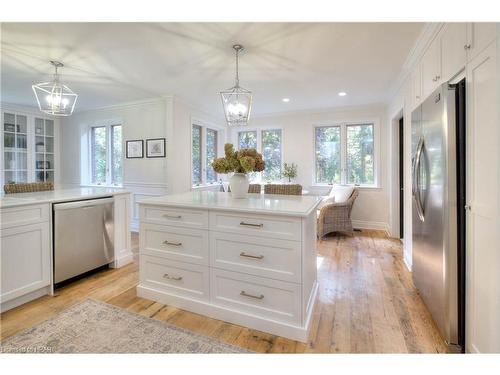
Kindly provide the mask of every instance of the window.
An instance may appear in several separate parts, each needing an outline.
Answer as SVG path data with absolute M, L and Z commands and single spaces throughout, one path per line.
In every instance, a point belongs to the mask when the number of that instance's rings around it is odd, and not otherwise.
M 319 127 L 315 129 L 315 152 L 316 158 L 315 163 L 316 167 L 315 172 L 316 183 L 340 183 L 341 177 L 341 173 L 340 130 L 340 126 L 335 126 L 331 127 Z
M 218 152 L 218 142 L 219 140 L 218 131 L 201 125 L 193 124 L 192 127 L 192 186 L 197 186 L 216 183 L 218 178 L 217 174 L 211 166 L 214 159 L 217 158 Z
M 217 182 L 217 174 L 211 166 L 212 163 L 217 156 L 217 144 L 218 140 L 217 131 L 206 128 L 206 167 L 207 165 L 206 172 L 206 183 L 213 183 Z
M 266 164 L 265 170 L 261 173 L 256 172 L 248 174 L 250 181 L 255 183 L 279 181 L 281 179 L 282 167 L 282 129 L 267 129 L 265 130 L 260 130 L 242 131 L 238 132 L 238 140 L 237 138 L 238 149 L 247 148 L 254 148 L 261 153 Z
M 375 137 L 373 123 L 363 123 L 359 124 L 343 124 L 332 126 L 323 126 L 314 128 L 315 140 L 315 183 L 322 184 L 348 184 L 372 186 L 376 185 L 374 143 Z
M 262 150 L 263 160 L 265 161 L 266 165 L 265 169 L 262 173 L 262 179 L 265 181 L 279 181 L 281 178 L 282 169 L 281 152 L 281 130 L 266 130 L 262 132 Z
M 96 126 L 91 128 L 90 133 L 91 176 L 91 184 L 100 185 L 121 185 L 123 182 L 122 159 L 122 129 L 121 125 L 108 125 L 104 126 Z

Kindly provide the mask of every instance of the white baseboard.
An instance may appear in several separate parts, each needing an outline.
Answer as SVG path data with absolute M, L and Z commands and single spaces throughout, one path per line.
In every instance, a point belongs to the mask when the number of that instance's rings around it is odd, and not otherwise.
M 411 259 L 407 259 L 407 258 L 405 255 L 403 258 L 404 263 L 409 271 L 412 272 L 412 263 Z
M 111 265 L 112 268 L 119 268 L 124 266 L 134 261 L 134 254 L 131 252 L 129 252 L 125 254 L 127 255 L 122 256 L 114 261 Z
M 353 227 L 357 229 L 365 229 L 382 230 L 386 232 L 388 235 L 390 232 L 388 223 L 374 221 L 356 220 L 352 220 Z
M 33 291 L 29 293 L 7 301 L 0 304 L 0 312 L 4 312 L 11 309 L 24 304 L 38 298 L 42 297 L 42 296 L 50 294 L 50 286 L 47 286 L 40 289 Z

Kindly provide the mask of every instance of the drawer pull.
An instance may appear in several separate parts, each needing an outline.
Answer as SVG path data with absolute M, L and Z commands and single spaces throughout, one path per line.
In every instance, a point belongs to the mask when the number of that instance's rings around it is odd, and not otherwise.
M 257 255 L 259 256 L 247 254 L 245 252 L 241 252 L 240 255 L 240 257 L 244 257 L 254 259 L 259 259 L 259 260 L 264 258 L 264 255 Z
M 180 219 L 183 217 L 180 215 L 174 215 L 164 214 L 163 216 L 164 218 L 173 219 Z
M 162 243 L 166 245 L 177 246 L 182 246 L 182 243 L 180 242 L 171 242 L 167 240 L 166 240 Z
M 242 296 L 248 297 L 261 300 L 264 299 L 264 295 L 261 294 L 260 296 L 256 296 L 254 295 L 248 294 L 244 291 L 241 291 L 240 294 Z
M 264 227 L 263 226 L 262 222 L 261 224 L 257 224 L 247 223 L 242 221 L 241 223 L 240 221 L 240 226 L 247 226 L 260 228 Z
M 182 277 L 180 276 L 177 277 L 173 276 L 168 275 L 170 274 L 165 274 L 164 273 L 163 278 L 176 281 L 181 281 L 182 279 Z

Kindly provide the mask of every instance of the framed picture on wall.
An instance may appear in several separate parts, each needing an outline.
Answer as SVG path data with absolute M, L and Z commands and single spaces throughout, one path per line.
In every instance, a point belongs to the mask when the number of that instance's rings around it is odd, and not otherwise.
M 144 146 L 143 140 L 130 140 L 126 141 L 126 158 L 143 158 Z
M 166 139 L 164 138 L 158 138 L 154 139 L 146 139 L 146 157 L 149 158 L 161 158 L 166 157 Z

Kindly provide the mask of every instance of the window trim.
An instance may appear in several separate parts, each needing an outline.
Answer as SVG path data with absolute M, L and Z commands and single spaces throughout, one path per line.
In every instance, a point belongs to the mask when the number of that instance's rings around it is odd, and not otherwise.
M 340 185 L 348 185 L 363 189 L 381 189 L 380 168 L 380 120 L 372 118 L 370 119 L 363 119 L 355 120 L 318 123 L 312 124 L 312 136 L 313 144 L 312 151 L 313 159 L 312 186 L 332 186 L 332 184 L 322 183 L 316 182 L 316 128 L 332 127 L 336 126 L 340 126 L 340 133 L 341 137 L 340 141 L 341 147 L 341 178 Z M 374 142 L 374 184 L 347 184 L 347 127 L 351 125 L 364 125 L 373 124 Z
M 215 131 L 217 135 L 216 157 L 220 157 L 221 153 L 220 141 L 224 139 L 224 128 L 195 118 L 191 118 L 191 124 L 189 128 L 189 138 L 190 140 L 189 145 L 190 171 L 189 178 L 191 189 L 197 189 L 209 186 L 214 186 L 218 184 L 219 174 L 216 173 L 216 181 L 212 183 L 206 182 L 206 171 L 207 167 L 206 162 L 206 130 L 209 129 Z M 193 185 L 193 155 L 192 150 L 193 134 L 192 130 L 194 125 L 201 128 L 201 136 L 200 140 L 201 144 L 200 150 L 201 166 L 201 183 L 197 185 Z
M 112 128 L 116 126 L 122 126 L 122 153 L 121 157 L 122 169 L 123 174 L 124 159 L 123 152 L 124 149 L 123 144 L 123 123 L 120 121 L 102 121 L 88 126 L 87 134 L 88 140 L 88 150 L 87 148 L 88 156 L 88 183 L 84 186 L 109 187 L 123 187 L 123 184 L 113 184 L 112 179 L 111 163 L 113 158 L 112 153 Z M 106 181 L 102 184 L 94 183 L 93 178 L 93 152 L 92 133 L 94 128 L 106 128 Z M 123 182 L 123 175 L 122 180 Z

